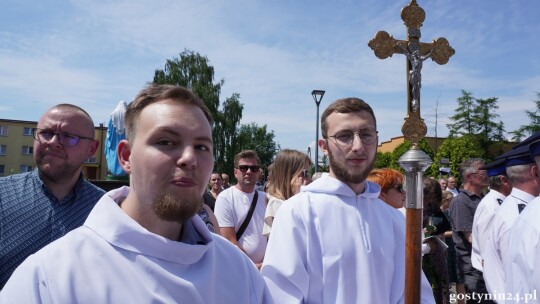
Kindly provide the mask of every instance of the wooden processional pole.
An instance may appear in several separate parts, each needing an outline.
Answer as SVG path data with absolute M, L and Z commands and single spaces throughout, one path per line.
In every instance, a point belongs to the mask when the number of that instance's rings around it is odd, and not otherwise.
M 412 142 L 412 147 L 399 160 L 400 165 L 406 172 L 406 223 L 405 274 L 405 304 L 420 304 L 421 263 L 423 190 L 423 173 L 432 162 L 428 155 L 418 148 L 418 142 L 424 138 L 427 132 L 427 128 L 420 114 L 421 69 L 424 61 L 429 58 L 441 65 L 447 63 L 455 51 L 445 38 L 438 38 L 429 43 L 424 43 L 419 41 L 421 37 L 420 28 L 425 18 L 425 11 L 416 4 L 416 0 L 412 1 L 401 10 L 401 17 L 407 28 L 407 40 L 399 40 L 395 39 L 385 31 L 379 31 L 368 44 L 378 58 L 383 59 L 390 57 L 394 54 L 402 54 L 406 55 L 407 89 L 407 113 L 401 130 L 405 138 Z

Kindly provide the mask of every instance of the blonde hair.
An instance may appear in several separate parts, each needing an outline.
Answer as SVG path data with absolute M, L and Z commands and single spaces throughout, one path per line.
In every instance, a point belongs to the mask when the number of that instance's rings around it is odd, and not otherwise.
M 443 190 L 442 193 L 442 201 L 449 200 L 453 199 L 454 195 L 453 196 L 452 192 L 445 190 Z
M 291 181 L 306 167 L 311 166 L 311 161 L 306 154 L 296 150 L 284 149 L 279 152 L 274 161 L 272 166 L 271 181 L 268 191 L 269 194 L 279 199 L 286 200 L 296 194 Z

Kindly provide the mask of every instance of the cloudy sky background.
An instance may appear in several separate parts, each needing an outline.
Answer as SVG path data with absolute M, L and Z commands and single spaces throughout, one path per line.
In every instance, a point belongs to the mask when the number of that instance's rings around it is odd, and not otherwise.
M 120 100 L 130 101 L 145 84 L 153 79 L 154 71 L 187 48 L 208 57 L 215 70 L 216 82 L 223 78 L 222 101 L 236 91 L 244 104 L 243 123 L 265 124 L 275 132 L 275 140 L 283 147 L 304 151 L 315 142 L 316 107 L 310 93 L 314 89 L 327 90 L 321 104 L 321 113 L 330 102 L 343 97 L 359 97 L 370 103 L 376 113 L 381 143 L 401 134 L 406 99 L 405 58 L 399 54 L 385 60 L 377 59 L 367 44 L 377 31 L 384 30 L 400 40 L 407 36 L 399 11 L 409 2 L 392 0 L 282 1 L 231 0 L 227 1 L 140 0 L 118 1 L 84 0 L 60 1 L 0 0 L 0 118 L 36 121 L 45 110 L 58 103 L 74 103 L 86 109 L 92 116 L 96 125 L 107 122 L 112 111 Z M 422 70 L 422 114 L 428 127 L 428 135 L 447 136 L 448 117 L 453 115 L 463 88 L 478 98 L 499 97 L 499 113 L 507 131 L 512 131 L 528 121 L 523 111 L 535 109 L 536 92 L 540 92 L 540 3 L 536 0 L 421 0 L 417 2 L 426 12 L 421 41 L 428 42 L 439 37 L 446 37 L 457 53 L 442 67 L 429 59 Z

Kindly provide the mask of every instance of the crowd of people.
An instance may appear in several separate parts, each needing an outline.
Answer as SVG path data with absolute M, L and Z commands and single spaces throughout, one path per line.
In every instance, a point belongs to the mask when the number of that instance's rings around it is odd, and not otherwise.
M 89 114 L 79 107 L 68 104 L 55 105 L 41 117 L 34 132 L 34 156 L 37 168 L 32 172 L 0 178 L 0 303 L 7 303 L 328 303 L 403 303 L 405 295 L 405 177 L 398 169 L 373 169 L 378 140 L 376 115 L 368 104 L 357 98 L 338 99 L 327 107 L 321 117 L 322 138 L 317 143 L 329 160 L 329 172 L 311 176 L 312 161 L 304 152 L 282 149 L 268 168 L 266 183 L 262 183 L 264 171 L 255 150 L 240 151 L 234 158 L 234 184 L 229 184 L 228 174 L 213 171 L 212 117 L 202 100 L 186 88 L 168 85 L 149 85 L 138 94 L 125 113 L 126 138 L 118 144 L 117 155 L 120 166 L 130 176 L 129 185 L 106 193 L 85 180 L 82 171 L 83 162 L 99 148 L 99 142 L 94 137 L 94 125 Z M 534 295 L 539 282 L 537 270 L 539 227 L 534 218 L 540 210 L 534 202 L 540 191 L 538 169 L 534 160 L 540 163 L 540 135 L 534 135 L 489 165 L 478 159 L 465 160 L 460 167 L 462 187 L 458 190 L 456 178 L 424 180 L 423 262 L 420 289 L 422 303 L 449 303 L 471 298 L 472 293 L 484 295 L 480 300 L 488 303 L 487 296 L 505 292 Z

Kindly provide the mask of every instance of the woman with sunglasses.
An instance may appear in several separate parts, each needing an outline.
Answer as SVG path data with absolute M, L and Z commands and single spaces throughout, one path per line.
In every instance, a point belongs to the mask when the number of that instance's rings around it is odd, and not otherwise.
M 402 173 L 396 170 L 387 168 L 380 169 L 376 169 L 372 170 L 367 178 L 367 180 L 371 181 L 378 184 L 381 188 L 379 198 L 394 208 L 399 209 L 404 207 L 405 203 L 406 193 L 404 187 L 403 188 L 404 177 Z
M 274 161 L 272 167 L 272 179 L 267 191 L 267 206 L 265 216 L 265 222 L 263 228 L 263 235 L 269 237 L 273 221 L 278 210 L 282 203 L 300 191 L 300 187 L 309 184 L 311 181 L 309 170 L 312 163 L 307 155 L 297 150 L 284 149 L 279 152 Z

